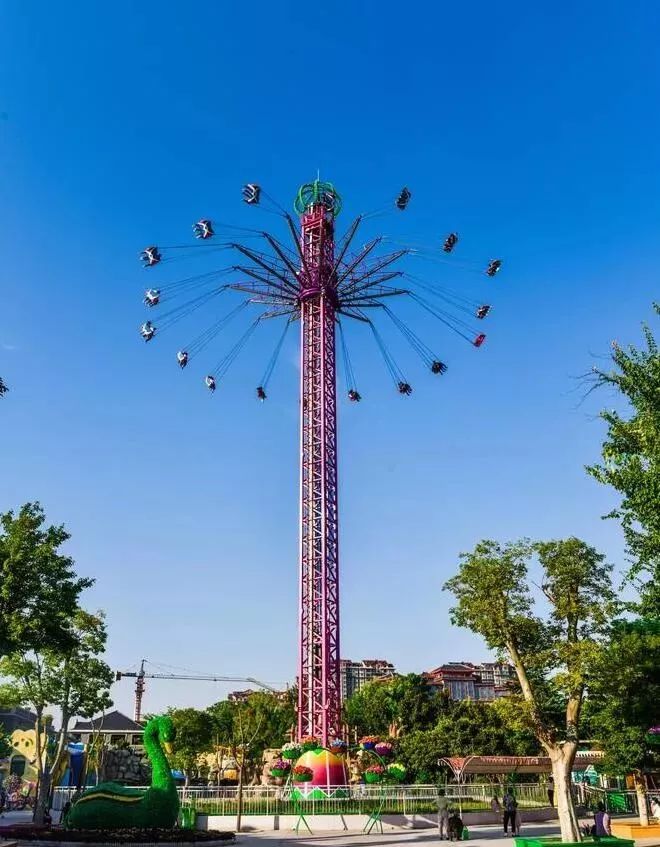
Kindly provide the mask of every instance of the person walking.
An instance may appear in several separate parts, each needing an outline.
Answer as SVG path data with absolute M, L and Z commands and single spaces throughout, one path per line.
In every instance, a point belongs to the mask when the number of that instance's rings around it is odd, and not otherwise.
M 512 835 L 515 835 L 515 819 L 517 807 L 517 802 L 513 794 L 513 788 L 508 788 L 503 800 L 504 811 L 503 818 L 504 835 L 508 834 L 508 826 L 511 825 Z
M 438 831 L 440 839 L 447 838 L 449 837 L 449 827 L 448 823 L 449 819 L 449 802 L 444 789 L 439 789 L 437 801 L 438 811 Z

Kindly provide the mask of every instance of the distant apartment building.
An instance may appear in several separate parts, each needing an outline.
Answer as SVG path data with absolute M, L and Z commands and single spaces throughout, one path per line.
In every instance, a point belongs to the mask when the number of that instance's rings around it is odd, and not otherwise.
M 491 701 L 510 692 L 515 680 L 515 673 L 513 667 L 505 663 L 489 662 L 478 664 L 466 662 L 448 662 L 435 669 L 422 674 L 430 688 L 446 691 L 453 700 L 472 700 Z
M 343 700 L 352 695 L 368 682 L 378 679 L 392 678 L 396 672 L 392 663 L 381 659 L 366 659 L 359 661 L 353 661 L 349 659 L 340 659 L 341 696 Z

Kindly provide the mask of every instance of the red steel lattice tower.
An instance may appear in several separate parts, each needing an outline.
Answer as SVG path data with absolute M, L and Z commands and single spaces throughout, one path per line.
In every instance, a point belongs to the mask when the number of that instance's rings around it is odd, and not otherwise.
M 317 182 L 301 188 L 296 207 L 301 214 L 300 320 L 301 324 L 301 412 L 300 531 L 299 668 L 298 737 L 316 736 L 325 747 L 331 739 L 340 736 L 341 691 L 340 687 L 337 460 L 335 329 L 337 300 L 334 260 L 334 216 L 338 210 L 339 199 L 331 185 Z

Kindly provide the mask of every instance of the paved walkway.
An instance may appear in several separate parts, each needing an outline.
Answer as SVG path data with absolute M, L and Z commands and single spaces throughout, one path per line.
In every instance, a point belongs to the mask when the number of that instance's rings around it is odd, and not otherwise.
M 367 836 L 357 833 L 320 833 L 316 835 L 288 832 L 241 833 L 236 837 L 239 844 L 248 847 L 293 847 L 292 841 L 304 847 L 396 847 L 396 845 L 430 847 L 449 846 L 450 842 L 440 841 L 436 829 L 418 829 L 407 831 L 390 831 L 382 834 L 375 832 Z M 500 826 L 474 826 L 469 829 L 470 836 L 469 843 L 478 847 L 487 843 L 488 847 L 514 847 L 513 839 L 509 836 L 504 836 Z M 547 835 L 559 835 L 559 828 L 556 823 L 523 826 L 522 836 Z M 660 840 L 654 839 L 636 839 L 636 847 L 660 847 Z

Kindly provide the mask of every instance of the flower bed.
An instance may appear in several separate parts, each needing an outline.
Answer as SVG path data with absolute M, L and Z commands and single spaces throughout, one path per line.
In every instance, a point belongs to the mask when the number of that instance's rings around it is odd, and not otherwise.
M 45 843 L 52 845 L 65 843 L 92 844 L 116 844 L 193 843 L 226 842 L 234 840 L 234 833 L 214 830 L 196 830 L 180 828 L 167 829 L 161 828 L 140 828 L 98 829 L 83 830 L 79 829 L 66 829 L 58 827 L 44 827 L 28 824 L 0 827 L 0 841 L 7 840 L 11 841 Z

